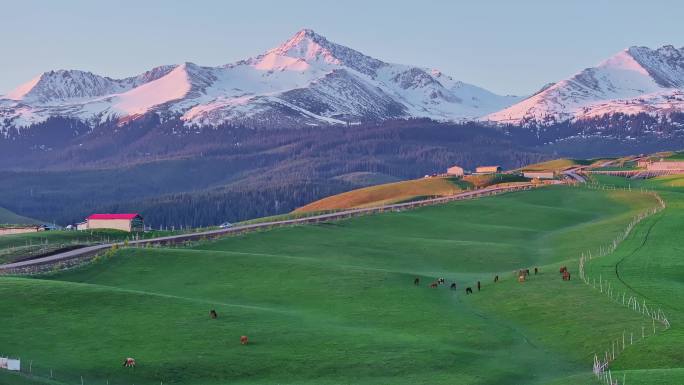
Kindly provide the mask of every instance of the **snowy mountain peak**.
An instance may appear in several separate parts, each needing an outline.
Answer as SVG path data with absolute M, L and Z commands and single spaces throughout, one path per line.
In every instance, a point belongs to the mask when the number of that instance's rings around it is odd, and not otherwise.
M 678 49 L 671 45 L 666 45 L 655 50 L 645 47 L 630 47 L 627 51 L 648 73 L 661 87 L 675 87 L 680 88 L 684 87 L 684 48 Z
M 286 69 L 303 70 L 316 63 L 331 65 L 340 65 L 349 67 L 367 75 L 374 75 L 377 69 L 386 64 L 382 61 L 372 58 L 352 49 L 330 41 L 326 38 L 310 29 L 302 29 L 281 45 L 256 58 L 258 68 L 266 70 Z
M 684 110 L 684 101 L 681 97 L 684 86 L 684 50 L 669 45 L 655 49 L 634 46 L 621 51 L 593 67 L 588 68 L 569 78 L 558 82 L 522 101 L 505 109 L 486 116 L 484 120 L 501 123 L 524 124 L 531 122 L 544 124 L 567 120 L 578 120 L 619 113 L 629 115 L 641 113 L 658 114 Z
M 497 95 L 478 87 L 458 81 L 437 70 L 385 62 L 331 41 L 310 29 L 302 29 L 278 46 L 258 56 L 219 67 L 206 67 L 188 62 L 157 67 L 136 76 L 120 79 L 104 77 L 83 71 L 50 71 L 19 87 L 0 100 L 0 134 L 8 132 L 7 127 L 26 127 L 54 116 L 75 118 L 94 125 L 111 120 L 126 121 L 152 112 L 163 119 L 178 118 L 190 125 L 217 126 L 228 124 L 270 128 L 354 123 L 416 117 L 450 121 L 472 119 L 508 106 L 520 99 L 514 97 Z
M 46 72 L 26 83 L 20 86 L 6 95 L 7 99 L 19 100 L 27 102 L 31 101 L 43 103 L 57 102 L 70 99 L 86 98 L 104 95 L 123 90 L 122 86 L 114 80 L 94 74 L 90 72 L 77 70 L 57 70 Z

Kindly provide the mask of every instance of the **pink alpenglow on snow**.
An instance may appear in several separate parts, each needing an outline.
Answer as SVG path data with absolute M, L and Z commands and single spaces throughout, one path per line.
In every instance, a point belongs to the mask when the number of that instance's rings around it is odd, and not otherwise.
M 303 29 L 282 44 L 258 56 L 217 67 L 205 67 L 189 63 L 173 66 L 161 66 L 140 75 L 124 79 L 114 79 L 83 71 L 49 71 L 0 98 L 0 122 L 11 122 L 9 126 L 0 126 L 0 136 L 11 127 L 22 128 L 56 116 L 72 118 L 95 124 L 112 119 L 126 120 L 147 113 L 158 113 L 166 117 L 178 117 L 188 125 L 216 126 L 227 123 L 287 127 L 357 123 L 367 121 L 420 117 L 446 121 L 470 120 L 501 109 L 519 101 L 517 97 L 496 95 L 479 87 L 458 81 L 435 69 L 388 63 L 331 41 L 309 29 Z

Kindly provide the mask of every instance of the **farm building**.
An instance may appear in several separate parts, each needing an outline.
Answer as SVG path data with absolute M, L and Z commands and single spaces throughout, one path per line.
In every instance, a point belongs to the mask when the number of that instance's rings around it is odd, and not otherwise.
M 447 171 L 447 175 L 452 176 L 463 176 L 464 174 L 464 169 L 458 166 L 454 165 L 454 166 L 448 168 Z
M 524 171 L 522 175 L 526 178 L 535 179 L 554 179 L 556 174 L 552 171 Z
M 684 161 L 668 161 L 662 160 L 657 162 L 649 162 L 646 166 L 648 171 L 684 171 Z
M 499 166 L 481 166 L 476 168 L 476 173 L 479 174 L 490 174 L 497 173 L 502 171 L 502 168 Z
M 129 232 L 138 231 L 144 231 L 144 222 L 142 216 L 136 213 L 132 213 L 130 214 L 93 214 L 86 219 L 87 224 L 86 228 L 89 230 L 96 229 L 115 229 Z M 80 229 L 82 226 L 78 226 Z

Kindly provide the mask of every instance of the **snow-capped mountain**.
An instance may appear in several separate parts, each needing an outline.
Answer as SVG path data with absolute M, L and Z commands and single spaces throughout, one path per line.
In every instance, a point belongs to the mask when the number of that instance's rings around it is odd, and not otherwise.
M 485 116 L 482 120 L 500 123 L 525 124 L 530 122 L 541 123 L 549 123 L 568 120 L 578 120 L 619 113 L 629 115 L 643 113 L 666 115 L 672 112 L 684 112 L 684 48 L 677 49 L 668 45 L 655 50 L 645 47 L 631 47 L 617 54 L 594 67 L 588 68 L 570 78 L 545 87 L 539 92 L 520 102 L 502 110 Z
M 124 79 L 113 79 L 82 71 L 52 71 L 44 73 L 0 98 L 0 128 L 23 127 L 44 121 L 53 116 L 76 118 L 94 124 L 111 119 L 123 119 L 154 112 L 163 117 L 179 117 L 188 124 L 214 126 L 226 123 L 242 124 L 257 127 L 273 127 L 351 123 L 399 118 L 424 117 L 440 120 L 459 120 L 474 119 L 508 106 L 521 99 L 511 96 L 500 96 L 478 87 L 458 81 L 436 70 L 387 63 L 330 41 L 305 28 L 281 45 L 259 56 L 219 67 L 203 67 L 190 63 L 158 67 L 138 76 Z

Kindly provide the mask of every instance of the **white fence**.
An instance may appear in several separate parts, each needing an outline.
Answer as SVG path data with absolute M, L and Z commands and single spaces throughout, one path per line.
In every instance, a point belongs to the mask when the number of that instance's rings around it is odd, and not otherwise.
M 664 201 L 656 192 L 650 192 L 658 203 L 656 207 L 638 215 L 630 222 L 625 230 L 608 245 L 601 247 L 594 253 L 590 251 L 581 254 L 579 261 L 579 275 L 584 283 L 611 299 L 615 303 L 620 304 L 651 319 L 653 336 L 657 333 L 656 323 L 661 324 L 664 330 L 670 329 L 670 322 L 662 310 L 646 303 L 645 299 L 641 300 L 633 295 L 629 295 L 628 291 L 617 292 L 612 283 L 604 279 L 602 275 L 590 278 L 586 273 L 585 266 L 587 262 L 613 253 L 617 248 L 630 234 L 635 227 L 643 220 L 658 213 L 667 207 Z M 614 339 L 601 357 L 595 353 L 593 365 L 593 372 L 600 381 L 608 385 L 625 385 L 624 374 L 621 382 L 612 376 L 609 366 L 623 350 L 635 343 L 635 333 L 623 329 L 621 335 Z M 636 338 L 642 340 L 651 335 L 651 331 L 646 332 L 646 326 L 642 326 L 641 330 L 636 332 Z

